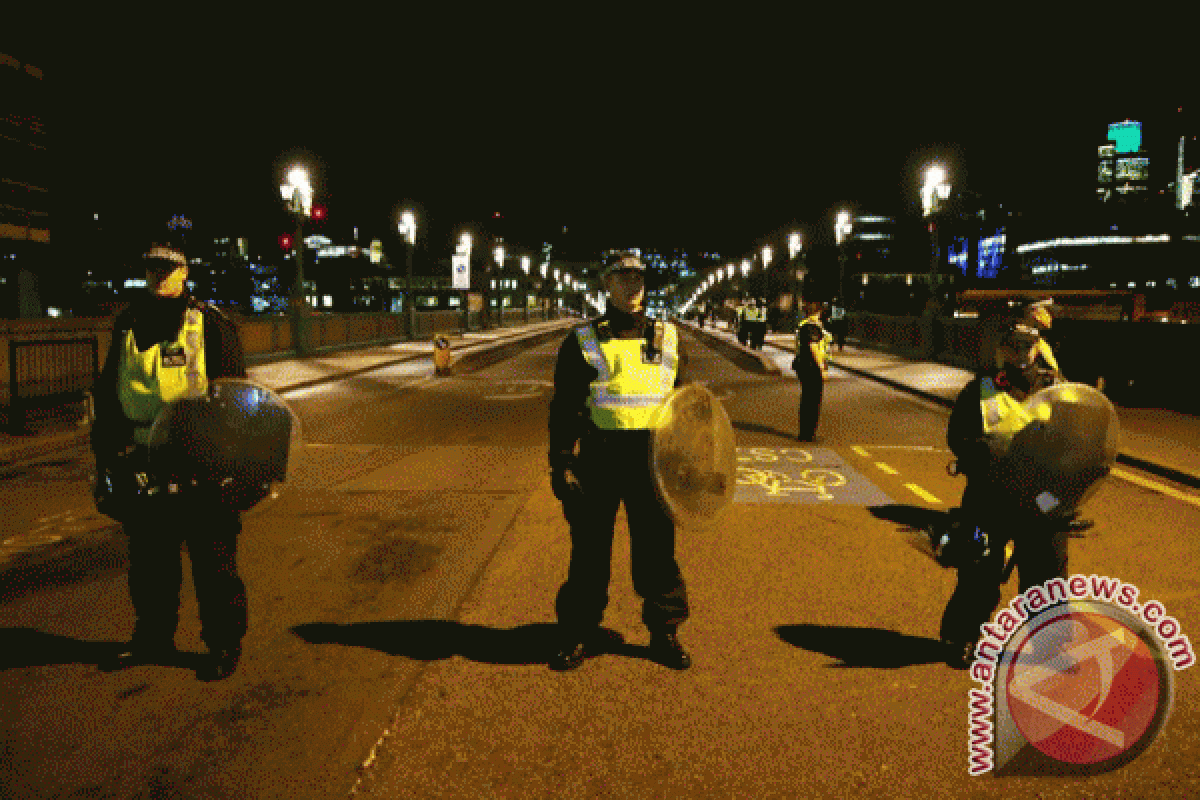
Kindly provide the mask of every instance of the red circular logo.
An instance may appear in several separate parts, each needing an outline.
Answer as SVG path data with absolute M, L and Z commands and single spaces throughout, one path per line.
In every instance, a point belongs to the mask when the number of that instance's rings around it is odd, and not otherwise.
M 1146 748 L 1165 722 L 1170 698 L 1169 676 L 1164 674 L 1162 654 L 1132 618 L 1123 621 L 1112 606 L 1078 603 L 1031 628 L 1025 637 L 1014 649 L 1005 684 L 1008 711 L 1014 724 L 1028 743 L 1053 760 L 1082 767 L 1098 767 L 1115 759 L 1128 760 Z

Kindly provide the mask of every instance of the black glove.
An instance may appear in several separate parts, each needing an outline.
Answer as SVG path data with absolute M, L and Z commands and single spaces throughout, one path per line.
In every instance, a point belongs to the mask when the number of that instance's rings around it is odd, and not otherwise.
M 565 515 L 569 522 L 581 508 L 585 495 L 583 487 L 575 471 L 575 466 L 573 461 L 554 465 L 551 470 L 551 488 L 556 498 L 562 503 Z

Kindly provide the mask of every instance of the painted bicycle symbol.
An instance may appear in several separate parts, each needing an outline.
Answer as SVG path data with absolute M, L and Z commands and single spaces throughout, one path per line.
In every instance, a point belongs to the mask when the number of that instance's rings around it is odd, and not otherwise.
M 846 485 L 846 476 L 831 469 L 821 468 L 805 469 L 793 474 L 788 474 L 771 470 L 738 465 L 736 485 L 760 487 L 769 497 L 778 497 L 795 493 L 814 493 L 819 500 L 833 500 L 833 495 L 828 490 Z

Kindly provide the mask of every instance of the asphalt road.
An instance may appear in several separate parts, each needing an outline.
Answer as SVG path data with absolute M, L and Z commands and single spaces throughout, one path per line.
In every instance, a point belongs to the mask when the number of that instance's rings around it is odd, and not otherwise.
M 132 615 L 119 548 L 97 548 L 89 559 L 9 594 L 0 609 L 0 797 L 133 797 L 560 796 L 1189 796 L 1200 792 L 1194 671 L 1177 674 L 1174 710 L 1163 734 L 1147 753 L 1118 772 L 1092 778 L 970 779 L 966 773 L 966 675 L 943 666 L 932 638 L 955 577 L 918 552 L 913 527 L 957 503 L 963 483 L 944 472 L 946 410 L 843 372 L 828 382 L 817 445 L 796 446 L 796 380 L 748 374 L 692 339 L 692 367 L 723 400 L 734 421 L 744 469 L 737 502 L 715 530 L 680 532 L 679 553 L 695 611 L 681 633 L 696 662 L 691 671 L 676 674 L 649 661 L 628 574 L 628 546 L 618 541 L 608 625 L 629 643 L 623 655 L 601 656 L 566 676 L 546 670 L 554 591 L 565 575 L 568 541 L 545 475 L 546 417 L 556 344 L 541 345 L 474 373 L 436 380 L 423 360 L 286 395 L 304 424 L 307 458 L 293 493 L 246 521 L 239 558 L 250 596 L 251 626 L 239 672 L 221 684 L 199 683 L 193 672 L 201 646 L 191 585 L 184 586 L 178 660 L 109 675 L 94 665 L 132 630 Z M 1200 626 L 1198 505 L 1142 485 L 1111 478 L 1087 507 L 1098 526 L 1071 544 L 1072 572 L 1116 576 L 1162 601 L 1188 632 Z M 16 466 L 3 476 L 4 532 L 94 530 L 97 539 L 112 540 L 106 521 L 89 510 L 86 458 L 62 451 L 53 457 Z

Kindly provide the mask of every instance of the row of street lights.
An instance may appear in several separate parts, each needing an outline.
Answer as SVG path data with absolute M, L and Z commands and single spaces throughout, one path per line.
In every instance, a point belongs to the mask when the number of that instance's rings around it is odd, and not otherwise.
M 292 167 L 279 189 L 288 211 L 294 215 L 296 223 L 295 279 L 291 287 L 289 298 L 293 345 L 298 355 L 308 355 L 311 351 L 309 312 L 303 272 L 303 220 L 314 215 L 313 190 L 307 173 L 302 167 Z M 412 299 L 413 261 L 417 230 L 416 213 L 406 208 L 400 215 L 396 230 L 406 243 L 406 274 L 404 300 L 410 333 L 415 330 L 415 306 Z M 474 242 L 470 233 L 464 231 L 461 235 L 452 260 L 453 287 L 464 291 L 469 289 L 470 260 Z M 570 275 L 554 268 L 553 278 L 559 290 L 565 285 L 577 291 L 581 288 Z M 503 271 L 507 252 L 502 239 L 498 238 L 491 254 L 499 270 Z M 520 268 L 526 277 L 531 276 L 532 262 L 530 255 L 521 255 Z M 549 279 L 550 269 L 547 262 L 540 265 L 540 272 L 543 280 Z M 488 309 L 484 307 L 484 326 L 488 325 Z M 523 302 L 525 314 L 528 320 L 528 298 Z M 464 301 L 464 313 L 470 314 Z
M 951 186 L 946 180 L 946 171 L 941 165 L 933 164 L 926 168 L 921 193 L 923 216 L 928 217 L 937 213 L 951 192 Z M 839 251 L 838 255 L 839 267 L 838 291 L 843 303 L 846 295 L 845 274 L 847 255 L 843 246 L 853 233 L 853 217 L 849 210 L 839 210 L 835 216 L 834 227 L 835 241 Z M 722 268 L 716 269 L 705 278 L 685 303 L 683 310 L 688 310 L 698 302 L 704 294 L 714 287 L 722 280 L 732 280 L 735 274 L 735 265 L 731 263 Z M 789 261 L 794 264 L 803 249 L 803 238 L 801 233 L 795 231 L 787 234 Z M 933 236 L 931 272 L 936 272 L 939 260 L 939 247 L 937 225 L 932 223 L 927 227 Z M 806 275 L 804 264 L 798 264 L 792 274 L 794 278 L 793 291 L 797 309 L 799 305 L 799 285 Z M 760 253 L 764 271 L 770 266 L 773 253 L 771 245 L 765 245 Z M 740 265 L 742 277 L 747 279 L 752 268 L 751 260 L 743 259 Z

